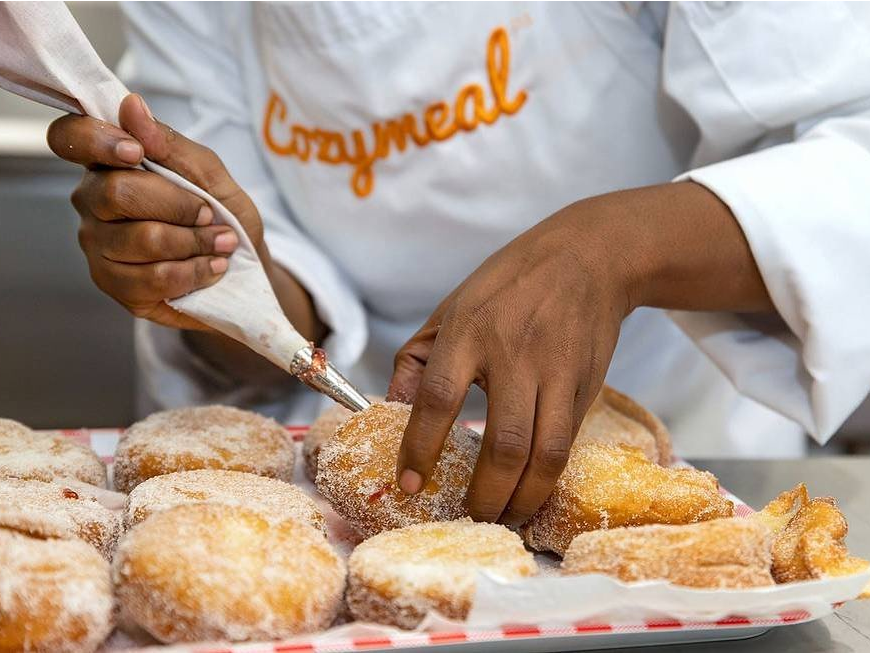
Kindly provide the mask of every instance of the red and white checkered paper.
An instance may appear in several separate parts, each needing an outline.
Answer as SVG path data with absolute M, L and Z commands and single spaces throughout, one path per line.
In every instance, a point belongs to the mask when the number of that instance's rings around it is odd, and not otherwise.
M 501 642 L 506 646 L 528 640 L 576 641 L 578 649 L 623 643 L 637 645 L 665 639 L 689 641 L 728 639 L 741 634 L 818 619 L 832 612 L 835 604 L 855 597 L 870 578 L 870 574 L 852 577 L 749 590 L 691 590 L 660 582 L 627 584 L 599 575 L 564 578 L 554 575 L 554 559 L 544 555 L 539 557 L 544 576 L 506 585 L 482 575 L 468 622 L 453 622 L 432 614 L 417 631 L 410 632 L 378 625 L 352 623 L 279 642 L 234 644 L 190 644 L 163 647 L 136 629 L 120 630 L 106 643 L 105 652 L 159 650 L 163 653 L 335 653 L 422 648 L 451 644 L 459 648 L 475 648 L 477 644 Z M 627 602 L 624 610 L 610 609 L 603 615 L 583 614 L 575 619 L 553 614 L 528 617 L 548 601 L 539 600 L 548 595 L 550 604 L 570 607 L 572 598 L 564 596 L 565 588 L 581 590 L 580 595 L 600 611 L 603 598 L 612 593 L 640 596 L 645 591 L 645 598 Z M 326 516 L 330 541 L 347 556 L 357 542 L 353 533 L 316 492 L 301 470 L 301 450 L 298 451 L 294 482 L 313 496 Z M 61 431 L 64 435 L 94 449 L 110 469 L 121 429 L 77 429 Z M 705 598 L 721 605 L 733 604 L 752 607 L 747 611 L 725 611 L 708 619 L 678 618 L 673 615 Z M 735 514 L 745 516 L 755 511 L 737 497 L 724 489 L 722 493 L 735 503 Z M 542 595 L 523 598 L 522 583 L 546 583 L 551 585 L 530 590 Z M 299 444 L 307 430 L 306 426 L 286 427 L 290 436 Z M 520 617 L 493 621 L 492 614 Z M 770 598 L 771 610 L 764 610 L 766 595 Z M 661 610 L 662 605 L 671 606 L 672 614 Z M 467 423 L 479 431 L 481 423 Z M 676 466 L 688 466 L 684 461 L 676 461 Z

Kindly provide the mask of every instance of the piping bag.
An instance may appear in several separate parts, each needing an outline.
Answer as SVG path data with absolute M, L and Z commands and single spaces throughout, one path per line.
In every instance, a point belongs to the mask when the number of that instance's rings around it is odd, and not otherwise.
M 206 201 L 215 213 L 215 223 L 232 226 L 239 239 L 239 246 L 229 259 L 228 270 L 216 284 L 167 302 L 170 306 L 239 341 L 313 388 L 353 411 L 364 409 L 370 403 L 326 360 L 326 355 L 299 334 L 283 313 L 253 245 L 236 217 L 206 192 L 176 173 L 145 159 L 141 167 L 163 177 Z M 0 2 L 0 87 L 34 101 L 71 113 L 86 115 L 118 126 L 118 107 L 129 92 L 122 82 L 105 66 L 63 2 Z

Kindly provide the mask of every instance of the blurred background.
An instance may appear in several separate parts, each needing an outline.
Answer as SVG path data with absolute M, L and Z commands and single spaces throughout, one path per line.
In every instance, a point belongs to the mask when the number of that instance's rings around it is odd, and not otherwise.
M 16 419 L 36 428 L 119 426 L 133 422 L 136 388 L 131 316 L 93 285 L 76 239 L 78 219 L 68 199 L 82 173 L 77 167 L 56 159 L 45 143 L 46 126 L 60 113 L 0 91 L 0 416 Z M 116 2 L 75 2 L 68 5 L 104 61 L 113 69 L 124 52 L 123 19 Z M 864 403 L 822 453 L 870 453 L 870 400 Z

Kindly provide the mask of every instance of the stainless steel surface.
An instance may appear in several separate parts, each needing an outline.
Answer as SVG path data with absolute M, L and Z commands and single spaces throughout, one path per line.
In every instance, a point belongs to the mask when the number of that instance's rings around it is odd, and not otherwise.
M 754 507 L 759 508 L 781 491 L 803 480 L 813 496 L 835 496 L 849 521 L 849 546 L 855 554 L 870 559 L 870 456 L 850 457 L 822 457 L 793 461 L 694 460 L 692 464 L 715 473 L 723 485 Z M 752 653 L 824 653 L 870 652 L 870 600 L 848 602 L 832 615 L 811 623 L 775 628 L 760 636 L 749 640 L 668 646 L 661 649 L 680 653 L 733 653 L 737 651 Z
M 363 410 L 371 405 L 364 395 L 358 390 L 330 363 L 324 358 L 319 360 L 317 350 L 310 348 L 296 352 L 291 368 L 291 372 L 304 383 L 315 390 L 324 394 L 343 406 L 354 412 Z

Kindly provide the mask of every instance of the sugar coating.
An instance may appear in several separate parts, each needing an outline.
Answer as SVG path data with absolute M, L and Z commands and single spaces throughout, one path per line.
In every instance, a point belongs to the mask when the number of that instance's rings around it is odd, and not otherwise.
M 687 525 L 650 525 L 588 532 L 577 535 L 569 546 L 561 567 L 562 575 L 601 573 L 616 577 L 625 582 L 648 580 L 666 580 L 681 586 L 715 589 L 730 589 L 774 585 L 770 571 L 772 535 L 769 529 L 759 522 L 740 518 L 725 518 Z
M 353 414 L 350 410 L 338 404 L 334 404 L 322 412 L 310 426 L 304 437 L 302 449 L 304 464 L 304 470 L 307 478 L 314 482 L 317 472 L 317 461 L 322 445 L 332 437 L 339 426 Z M 371 403 L 383 402 L 383 397 L 372 395 L 365 395 Z
M 63 484 L 12 478 L 0 479 L 0 526 L 5 526 L 39 537 L 52 537 L 64 539 L 81 539 L 98 549 L 106 558 L 110 558 L 120 532 L 120 524 L 116 515 L 101 504 L 92 496 L 87 495 L 80 489 L 74 491 Z
M 202 503 L 215 503 L 244 507 L 255 511 L 271 522 L 278 523 L 293 518 L 298 519 L 315 527 L 325 534 L 326 530 L 324 517 L 311 497 L 299 488 L 283 481 L 243 472 L 224 470 L 194 470 L 167 474 L 151 478 L 135 487 L 128 497 L 124 512 L 124 525 L 128 528 L 144 520 L 154 513 L 180 505 Z
M 345 563 L 316 528 L 294 519 L 272 524 L 254 511 L 242 507 L 213 504 L 189 504 L 156 513 L 124 534 L 112 563 L 117 596 L 125 615 L 162 642 L 274 640 L 327 628 L 339 610 L 345 585 Z
M 0 651 L 15 651 L 57 653 L 89 653 L 96 650 L 112 631 L 114 606 L 109 564 L 93 547 L 77 539 L 68 540 L 40 539 L 13 530 L 0 527 Z
M 13 477 L 49 481 L 72 478 L 100 487 L 106 487 L 106 468 L 94 451 L 58 433 L 39 433 L 15 421 L 0 418 L 0 477 Z
M 358 620 L 397 626 L 408 629 L 416 627 L 429 611 L 436 611 L 449 618 L 464 619 L 471 607 L 478 571 L 486 571 L 506 581 L 511 581 L 537 574 L 538 568 L 532 554 L 525 549 L 521 539 L 502 525 L 473 522 L 466 519 L 448 522 L 418 524 L 381 533 L 361 543 L 350 556 L 347 599 L 351 613 Z
M 292 440 L 283 427 L 273 420 L 257 414 L 231 407 L 216 405 L 212 406 L 184 408 L 158 412 L 131 426 L 121 437 L 115 455 L 114 478 L 116 489 L 129 493 L 134 487 L 148 478 L 173 472 L 200 469 L 225 469 L 248 472 L 287 481 L 291 481 L 295 453 Z
M 593 441 L 609 444 L 623 444 L 636 447 L 641 450 L 648 459 L 661 465 L 667 466 L 671 463 L 672 452 L 670 436 L 666 428 L 657 417 L 625 395 L 608 386 L 604 386 L 585 416 L 577 435 L 578 441 Z
M 429 521 L 450 521 L 466 516 L 465 495 L 480 448 L 481 437 L 472 430 L 454 424 L 447 438 L 439 460 L 430 479 L 421 492 L 415 495 L 407 495 L 398 488 L 395 481 L 397 457 L 404 431 L 410 416 L 411 407 L 406 404 L 391 402 L 376 404 L 355 414 L 343 424 L 322 448 L 319 456 L 316 486 L 336 511 L 363 534 L 369 536 L 387 530 Z
M 639 449 L 623 445 L 612 445 L 587 441 L 575 443 L 570 452 L 569 460 L 550 497 L 522 528 L 526 544 L 537 550 L 547 550 L 563 555 L 573 538 L 581 532 L 649 524 L 685 524 L 732 516 L 734 504 L 719 494 L 717 480 L 711 473 L 692 469 L 675 469 L 663 467 L 649 461 Z

